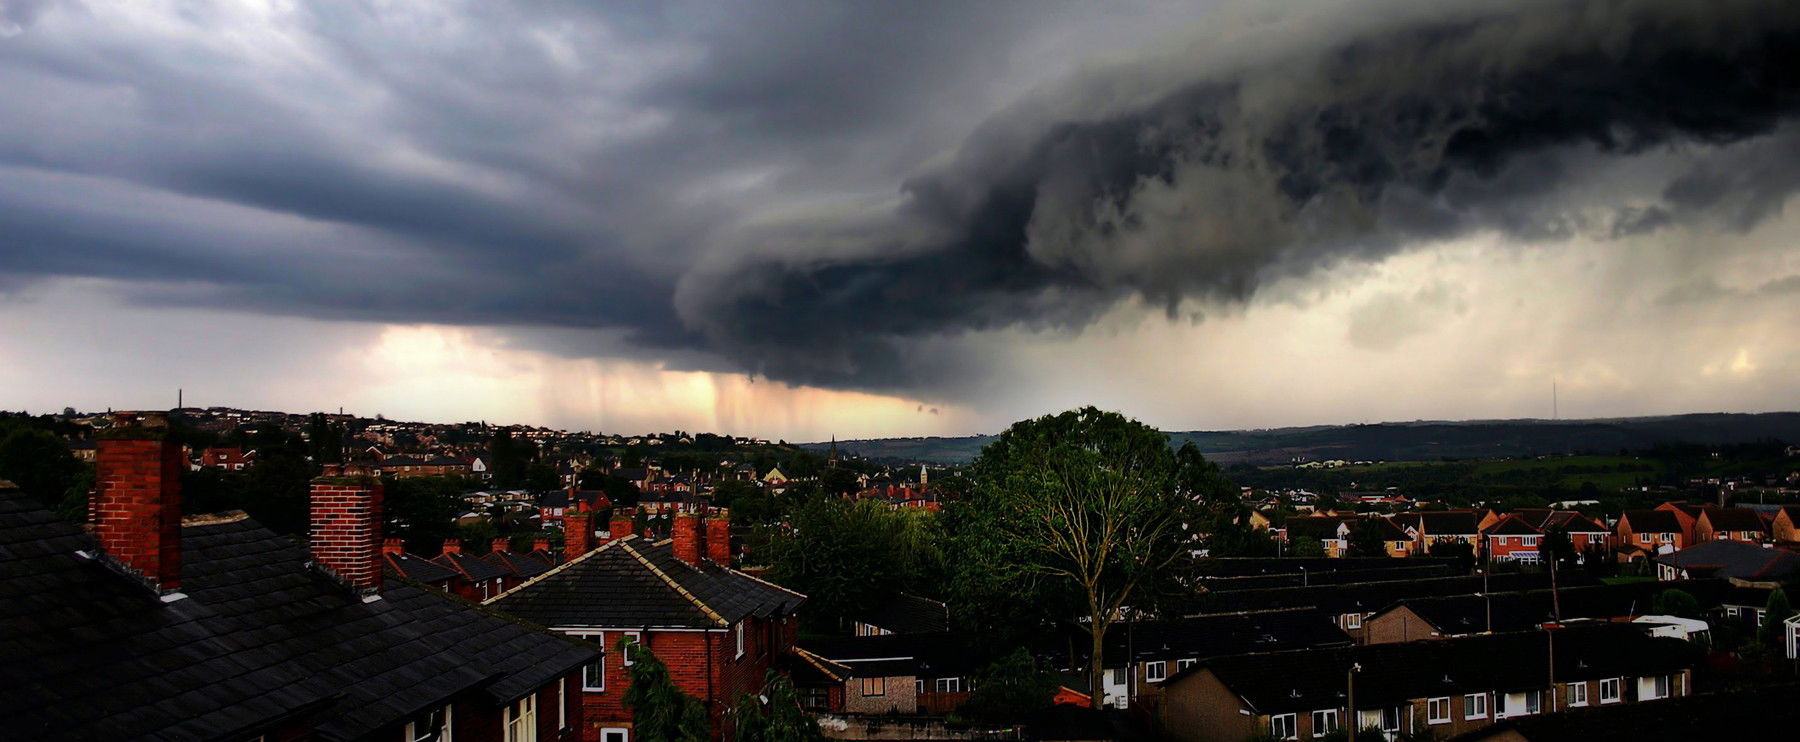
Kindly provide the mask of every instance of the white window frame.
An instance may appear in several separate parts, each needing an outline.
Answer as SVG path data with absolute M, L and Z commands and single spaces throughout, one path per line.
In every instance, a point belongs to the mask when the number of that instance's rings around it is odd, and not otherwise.
M 1198 663 L 1196 658 L 1185 658 L 1176 660 L 1176 671 L 1179 672 Z
M 1168 675 L 1167 661 L 1153 661 L 1145 663 L 1145 672 L 1146 682 L 1158 682 L 1166 679 Z
M 570 635 L 600 644 L 602 648 L 597 659 L 593 662 L 583 666 L 581 679 L 583 692 L 602 693 L 606 692 L 606 659 L 611 650 L 606 649 L 604 632 L 577 632 Z M 591 668 L 599 679 L 599 686 L 590 685 L 589 672 Z
M 1534 715 L 1542 713 L 1542 691 L 1532 690 L 1524 693 L 1525 708 L 1524 715 Z
M 1297 713 L 1287 713 L 1285 714 L 1273 715 L 1269 716 L 1270 735 L 1279 740 L 1297 740 Z
M 565 732 L 568 728 L 567 708 L 568 698 L 568 677 L 563 677 L 558 679 L 558 695 L 557 699 L 558 715 L 558 729 Z
M 1401 709 L 1396 707 L 1379 709 L 1379 728 L 1385 732 L 1398 732 L 1400 729 L 1403 715 Z
M 1344 614 L 1345 629 L 1361 629 L 1363 621 L 1363 614 L 1360 612 L 1355 612 Z
M 1311 717 L 1311 735 L 1316 738 L 1323 737 L 1333 732 L 1341 726 L 1338 708 L 1314 710 Z
M 637 631 L 628 631 L 626 632 L 621 632 L 624 637 L 628 639 L 633 646 L 641 644 L 641 632 Z M 621 667 L 627 667 L 633 666 L 634 662 L 629 651 L 622 653 L 621 660 Z
M 746 655 L 745 638 L 745 621 L 739 621 L 734 627 L 733 631 L 735 640 L 735 655 L 734 659 L 741 659 Z
M 518 701 L 506 707 L 503 714 L 503 742 L 536 742 L 536 697 L 534 693 L 525 696 Z
M 1475 694 L 1465 694 L 1464 699 L 1464 720 L 1484 719 L 1488 717 L 1487 696 L 1484 692 Z
M 602 728 L 600 737 L 602 742 L 630 742 L 630 730 L 626 728 Z
M 1622 678 L 1606 678 L 1599 681 L 1599 703 L 1604 704 L 1618 703 L 1621 699 Z M 1610 685 L 1611 693 L 1607 692 Z
M 440 733 L 434 742 L 453 742 L 453 705 L 445 705 L 442 709 L 443 716 L 441 726 L 436 731 Z M 407 742 L 420 742 L 426 739 L 431 730 L 416 729 L 417 722 L 410 721 L 406 724 L 403 739 Z
M 1567 707 L 1582 707 L 1588 705 L 1587 682 L 1576 682 L 1567 685 Z
M 1437 698 L 1429 698 L 1427 702 L 1427 720 L 1429 724 L 1445 724 L 1451 722 L 1451 699 L 1447 697 L 1439 697 Z
M 1648 682 L 1648 693 L 1642 694 L 1641 700 L 1658 700 L 1671 697 L 1673 688 L 1672 678 L 1668 675 L 1658 675 L 1645 678 Z
M 933 682 L 933 691 L 939 693 L 944 693 L 961 692 L 962 688 L 961 678 L 957 677 L 950 677 L 946 678 L 936 678 Z

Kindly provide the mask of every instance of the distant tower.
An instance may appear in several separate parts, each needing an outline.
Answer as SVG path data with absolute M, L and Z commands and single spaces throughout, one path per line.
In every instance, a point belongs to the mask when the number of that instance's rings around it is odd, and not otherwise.
M 184 408 L 184 389 L 178 387 L 178 401 L 177 408 L 178 410 Z
M 838 450 L 835 441 L 835 434 L 831 439 L 831 443 L 828 455 L 828 468 L 835 468 L 838 460 Z
M 921 464 L 920 471 L 920 484 L 922 489 L 928 482 L 928 470 L 926 464 Z

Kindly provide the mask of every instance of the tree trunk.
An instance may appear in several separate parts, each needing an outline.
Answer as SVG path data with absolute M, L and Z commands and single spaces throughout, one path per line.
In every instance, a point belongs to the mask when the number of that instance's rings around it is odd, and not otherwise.
M 1094 708 L 1099 709 L 1104 702 L 1104 687 L 1103 683 L 1104 673 L 1103 641 L 1105 630 L 1099 622 L 1097 616 L 1093 616 L 1094 622 L 1089 628 L 1092 643 L 1089 672 L 1090 690 Z

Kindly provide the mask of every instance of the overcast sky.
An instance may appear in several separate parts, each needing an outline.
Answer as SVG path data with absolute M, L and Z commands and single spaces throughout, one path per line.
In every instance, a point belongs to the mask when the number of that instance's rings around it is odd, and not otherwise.
M 1800 408 L 1800 217 L 1787 208 L 1800 176 L 1800 2 L 1733 0 L 1298 1 L 1277 3 L 1111 2 L 336 2 L 0 0 L 0 408 L 37 410 L 172 407 L 179 387 L 190 404 L 530 423 L 627 433 L 678 428 L 797 439 L 992 432 L 1019 418 L 1095 403 L 1170 429 L 1550 415 L 1553 382 L 1565 417 Z

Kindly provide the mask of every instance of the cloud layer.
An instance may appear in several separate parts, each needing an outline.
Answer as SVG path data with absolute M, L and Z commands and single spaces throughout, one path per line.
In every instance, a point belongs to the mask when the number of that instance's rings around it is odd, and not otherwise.
M 1185 2 L 826 3 L 142 2 L 104 7 L 74 0 L 0 0 L 0 272 L 0 295 L 79 278 L 133 305 L 395 325 L 500 328 L 511 347 L 579 361 L 599 359 L 980 407 L 1047 347 L 1072 355 L 1117 344 L 1099 336 L 1150 317 L 1168 324 L 1285 312 L 1294 296 L 1355 294 L 1359 277 L 1472 241 L 1626 260 L 1636 249 L 1655 267 L 1600 290 L 1697 323 L 1722 302 L 1793 307 L 1791 243 L 1763 234 L 1799 184 L 1800 6 L 1773 0 L 1495 0 L 1260 3 L 1198 9 Z M 1499 300 L 1444 276 L 1421 274 L 1353 303 L 1311 301 L 1341 314 L 1354 352 L 1404 354 Z M 1724 274 L 1751 263 L 1775 270 L 1751 283 Z

